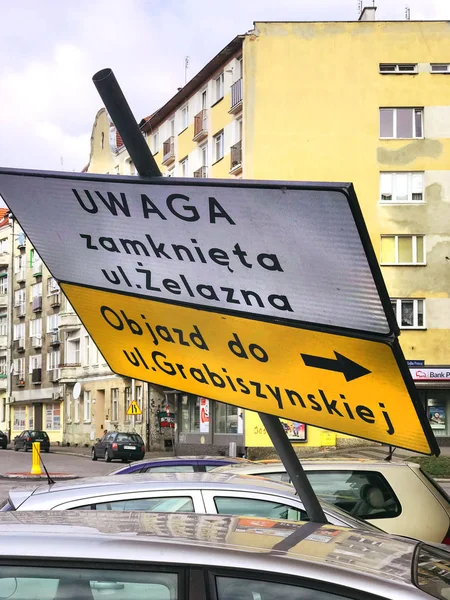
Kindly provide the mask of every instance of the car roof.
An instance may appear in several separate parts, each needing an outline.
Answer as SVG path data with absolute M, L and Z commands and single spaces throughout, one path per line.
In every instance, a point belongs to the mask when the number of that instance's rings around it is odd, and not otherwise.
M 390 462 L 381 460 L 359 459 L 346 459 L 336 458 L 334 459 L 301 459 L 301 465 L 307 470 L 313 469 L 322 470 L 331 470 L 335 471 L 352 469 L 369 470 L 395 469 L 408 467 L 420 469 L 420 464 L 411 462 Z M 255 473 L 260 474 L 276 472 L 285 472 L 286 469 L 281 461 L 262 461 L 250 463 L 227 465 L 214 469 L 213 473 L 224 472 L 231 472 L 251 474 Z
M 143 459 L 139 461 L 135 461 L 127 465 L 123 465 L 121 468 L 135 467 L 153 464 L 157 465 L 169 462 L 188 463 L 202 463 L 214 461 L 215 462 L 221 462 L 241 464 L 256 464 L 258 463 L 253 463 L 247 459 L 234 457 L 222 456 L 172 456 L 159 457 Z
M 47 512 L 0 513 L 0 528 L 2 535 L 0 554 L 9 558 L 20 556 L 45 558 L 104 559 L 110 569 L 112 560 L 120 561 L 161 562 L 173 565 L 191 564 L 254 569 L 320 578 L 322 570 L 329 582 L 333 577 L 342 584 L 342 576 L 350 573 L 364 581 L 368 591 L 375 578 L 382 587 L 388 579 L 392 583 L 411 585 L 411 571 L 417 541 L 383 534 L 327 525 L 234 516 L 124 512 L 57 511 Z M 346 578 L 345 585 L 351 585 L 351 580 Z

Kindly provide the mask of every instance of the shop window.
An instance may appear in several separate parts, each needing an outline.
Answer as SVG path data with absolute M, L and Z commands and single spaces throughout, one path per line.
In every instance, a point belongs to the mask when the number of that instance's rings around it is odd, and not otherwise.
M 180 428 L 182 432 L 193 433 L 200 433 L 200 399 L 195 396 L 183 395 L 181 405 L 181 415 Z
M 238 434 L 238 407 L 218 402 L 214 402 L 214 433 Z
M 428 418 L 431 426 L 436 436 L 442 436 L 447 435 L 447 421 L 448 423 L 447 412 L 448 400 L 450 400 L 450 390 L 426 390 L 427 410 Z

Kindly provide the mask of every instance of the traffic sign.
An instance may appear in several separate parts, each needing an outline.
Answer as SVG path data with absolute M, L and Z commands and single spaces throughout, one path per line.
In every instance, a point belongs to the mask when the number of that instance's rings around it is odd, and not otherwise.
M 142 415 L 142 411 L 141 409 L 135 400 L 133 400 L 130 404 L 126 412 L 127 415 L 138 416 L 138 415 Z
M 203 398 L 209 398 L 312 425 L 428 454 L 432 449 L 423 428 L 424 424 L 398 365 L 400 351 L 398 345 L 291 327 L 167 304 L 79 286 L 62 284 L 62 289 L 93 338 L 112 370 L 124 376 L 156 383 L 164 387 L 184 390 Z
M 306 184 L 157 178 L 153 179 L 19 171 L 0 169 L 0 193 L 76 310 L 112 370 L 120 374 L 289 419 L 425 453 L 440 453 L 397 341 L 398 328 L 371 243 L 351 184 Z

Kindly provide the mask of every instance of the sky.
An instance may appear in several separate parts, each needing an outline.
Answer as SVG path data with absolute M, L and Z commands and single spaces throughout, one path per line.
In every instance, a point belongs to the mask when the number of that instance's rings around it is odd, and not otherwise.
M 92 82 L 92 76 L 104 67 L 112 68 L 137 120 L 152 113 L 174 95 L 185 82 L 185 56 L 189 57 L 188 80 L 192 77 L 233 38 L 252 29 L 254 21 L 290 21 L 356 20 L 358 16 L 358 0 L 78 0 L 22 0 L 14 2 L 0 0 L 2 30 L 0 40 L 0 166 L 22 168 L 73 171 L 81 171 L 89 160 L 90 138 L 94 118 L 102 103 Z M 450 20 L 450 0 L 377 0 L 377 20 L 401 20 L 405 18 L 405 6 L 409 6 L 412 20 Z M 372 0 L 363 0 L 364 5 L 372 5 Z

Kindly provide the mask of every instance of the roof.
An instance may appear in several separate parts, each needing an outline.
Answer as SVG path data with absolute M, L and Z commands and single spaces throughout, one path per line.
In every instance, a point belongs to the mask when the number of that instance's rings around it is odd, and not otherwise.
M 8 208 L 0 208 L 0 228 L 9 224 L 9 220 L 8 216 L 10 212 Z
M 56 511 L 52 512 L 18 512 L 0 513 L 0 529 L 2 533 L 0 556 L 22 556 L 94 559 L 129 561 L 207 565 L 264 570 L 276 573 L 286 573 L 342 583 L 342 575 L 346 577 L 345 584 L 376 592 L 370 587 L 376 584 L 378 593 L 390 580 L 390 586 L 397 583 L 404 589 L 406 584 L 411 585 L 411 572 L 416 541 L 375 532 L 371 533 L 335 526 L 232 516 L 127 512 Z M 351 582 L 348 577 L 350 571 L 355 575 Z M 34 543 L 29 543 L 31 535 Z
M 142 127 L 142 131 L 147 133 L 153 131 L 184 102 L 197 91 L 200 86 L 210 79 L 213 74 L 228 60 L 235 54 L 241 50 L 244 37 L 244 35 L 238 35 L 228 44 L 210 61 L 183 87 L 165 104 L 161 108 L 151 115 Z

